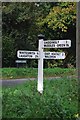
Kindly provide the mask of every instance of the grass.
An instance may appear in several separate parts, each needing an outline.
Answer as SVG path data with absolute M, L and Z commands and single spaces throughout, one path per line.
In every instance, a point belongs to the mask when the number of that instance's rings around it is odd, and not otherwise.
M 42 95 L 38 93 L 36 89 L 37 89 L 37 81 L 28 81 L 24 84 L 15 86 L 16 87 L 7 87 L 9 88 L 3 87 L 3 101 L 2 99 L 3 107 L 3 118 L 33 118 L 31 119 L 40 118 L 49 118 L 56 120 L 76 120 L 76 116 L 78 113 L 78 107 L 77 89 L 77 81 L 74 77 L 74 79 L 69 79 L 65 77 L 64 78 L 56 80 L 44 80 L 44 91 Z
M 12 79 L 15 78 L 13 79 L 18 78 L 33 78 L 31 77 L 37 78 L 38 73 L 38 69 L 36 68 L 4 68 L 0 69 L 0 74 L 2 71 L 2 78 L 5 79 Z M 69 76 L 76 75 L 76 69 L 72 68 L 47 68 L 45 69 L 44 70 L 44 77 L 48 77 L 59 76 Z

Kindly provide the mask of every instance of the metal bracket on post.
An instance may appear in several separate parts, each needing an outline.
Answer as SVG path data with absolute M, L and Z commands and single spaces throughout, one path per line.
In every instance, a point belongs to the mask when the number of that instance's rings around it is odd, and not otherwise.
M 38 59 L 38 83 L 37 87 L 38 93 L 39 91 L 42 95 L 43 91 L 43 43 L 44 35 L 40 34 L 39 36 L 38 34 L 39 42 L 39 49 L 38 47 L 39 55 L 40 59 Z

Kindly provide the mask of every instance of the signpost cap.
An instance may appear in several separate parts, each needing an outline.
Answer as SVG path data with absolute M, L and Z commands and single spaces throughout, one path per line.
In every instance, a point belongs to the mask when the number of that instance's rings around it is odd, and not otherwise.
M 45 37 L 45 35 L 41 34 L 39 34 L 38 37 L 40 39 L 44 39 Z

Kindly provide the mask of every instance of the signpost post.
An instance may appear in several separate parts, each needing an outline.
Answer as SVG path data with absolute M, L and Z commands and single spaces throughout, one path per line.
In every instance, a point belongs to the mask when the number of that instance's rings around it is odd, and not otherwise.
M 44 35 L 41 34 L 37 37 L 39 38 L 39 42 L 38 51 L 33 51 L 19 50 L 17 52 L 17 56 L 18 58 L 29 59 L 38 59 L 38 83 L 37 87 L 38 93 L 39 91 L 42 95 L 43 91 L 43 60 L 46 59 L 65 59 L 65 53 L 63 52 L 51 52 L 47 51 L 49 52 L 44 52 L 43 49 L 46 48 L 67 48 L 71 47 L 71 40 L 50 40 L 44 41 Z
M 39 40 L 39 48 L 38 49 L 39 53 L 38 66 L 38 82 L 37 89 L 41 94 L 43 91 L 43 46 L 44 48 L 43 43 L 44 36 L 42 35 L 40 35 L 38 36 Z

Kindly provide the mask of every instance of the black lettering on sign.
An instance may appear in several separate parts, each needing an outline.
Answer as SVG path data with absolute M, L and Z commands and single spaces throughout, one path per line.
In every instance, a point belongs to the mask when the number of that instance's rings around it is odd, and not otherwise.
M 52 56 L 55 58 L 56 58 L 56 56 Z
M 38 58 L 38 55 L 35 55 L 35 58 Z
M 19 56 L 20 57 L 21 57 L 20 53 Z
M 64 56 L 64 53 L 62 53 L 62 56 Z
M 35 54 L 35 52 L 31 52 L 31 54 Z
M 50 58 L 53 58 L 55 56 L 50 56 Z
M 32 55 L 21 55 L 21 57 L 32 57 Z
M 65 47 L 65 44 L 57 44 L 57 47 Z
M 21 54 L 20 57 L 23 57 Z
M 65 47 L 65 44 L 62 44 L 63 47 Z
M 50 53 L 45 52 L 45 55 L 50 55 Z
M 69 46 L 69 44 L 66 44 L 66 46 Z
M 53 55 L 55 55 L 55 53 L 50 54 Z
M 27 54 L 31 54 L 31 52 L 27 52 Z
M 53 44 L 47 44 L 49 45 L 44 45 L 44 47 L 55 47 L 55 45 Z
M 60 53 L 56 53 L 56 55 L 60 55 Z
M 55 44 L 52 44 L 52 47 L 55 47 Z
M 23 52 L 23 54 L 27 54 L 27 52 Z
M 50 56 L 50 58 L 56 58 L 56 56 Z
M 57 47 L 60 47 L 61 45 L 62 44 L 57 44 Z
M 57 41 L 54 41 L 51 43 L 56 44 L 57 44 Z
M 20 52 L 20 54 L 24 54 L 24 52 Z
M 49 56 L 45 55 L 45 58 L 49 58 Z

